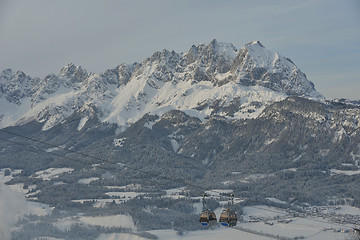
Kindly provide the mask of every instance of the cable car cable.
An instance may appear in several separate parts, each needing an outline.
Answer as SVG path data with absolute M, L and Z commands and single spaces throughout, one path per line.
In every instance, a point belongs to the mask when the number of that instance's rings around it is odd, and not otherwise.
M 17 136 L 18 137 L 26 139 L 32 141 L 50 146 L 54 148 L 59 148 L 66 151 L 83 156 L 84 157 L 88 157 L 100 161 L 100 162 L 112 164 L 118 167 L 124 167 L 140 173 L 142 173 L 155 178 L 171 181 L 183 184 L 187 186 L 193 187 L 201 190 L 205 192 L 212 192 L 217 194 L 221 194 L 221 192 L 214 190 L 210 190 L 204 187 L 190 183 L 184 181 L 184 180 L 172 178 L 170 177 L 164 176 L 132 167 L 126 164 L 121 163 L 117 163 L 101 158 L 86 154 L 78 152 L 59 146 L 48 143 L 32 138 L 20 135 L 6 130 L 0 129 L 0 131 Z M 80 163 L 94 167 L 94 166 L 86 162 L 65 156 L 60 155 L 53 152 L 50 152 L 40 148 L 33 147 L 28 144 L 16 142 L 8 139 L 0 138 L 1 140 L 27 147 L 34 150 L 39 151 L 46 153 L 72 161 Z M 104 167 L 95 166 L 104 170 L 120 172 L 120 171 Z
M 204 187 L 186 182 L 182 180 L 164 176 L 139 169 L 121 163 L 117 163 L 101 158 L 79 152 L 74 151 L 61 146 L 56 145 L 45 142 L 29 137 L 25 136 L 15 133 L 2 129 L 0 131 L 17 136 L 18 137 L 32 141 L 50 146 L 54 148 L 59 148 L 66 151 L 86 157 L 92 158 L 96 160 L 100 161 L 104 163 L 109 163 L 117 166 L 118 167 L 124 167 L 153 177 L 158 178 L 165 180 L 179 183 L 199 189 L 203 190 L 205 192 L 211 192 L 217 194 L 222 194 L 222 192 L 214 190 L 208 189 Z M 75 162 L 94 167 L 92 164 L 72 158 L 65 156 L 60 155 L 53 152 L 50 152 L 40 148 L 33 147 L 28 144 L 16 142 L 8 139 L 0 138 L 0 140 L 6 141 L 12 143 L 26 147 L 33 150 L 43 152 L 54 156 L 59 157 Z M 278 213 L 284 214 L 284 212 L 274 210 L 266 209 L 260 207 L 254 206 L 250 206 L 252 207 L 261 210 Z M 96 166 L 96 168 L 121 173 L 121 171 L 117 169 L 108 168 L 101 166 Z M 324 223 L 344 227 L 346 226 L 336 223 L 332 223 L 315 219 L 309 219 L 317 222 Z M 158 182 L 161 185 L 165 185 L 164 183 Z M 306 219 L 308 218 L 301 217 L 300 218 Z
M 1 140 L 22 146 L 26 147 L 33 150 L 38 151 L 49 154 L 54 156 L 63 158 L 68 160 L 71 161 L 94 167 L 93 165 L 76 159 L 65 156 L 60 155 L 53 152 L 49 152 L 43 149 L 37 148 L 24 143 L 21 143 L 13 141 L 8 139 L 4 139 L 0 137 L 0 141 Z M 212 192 L 217 194 L 221 193 L 214 190 L 209 190 L 201 186 L 200 186 L 193 184 L 189 184 L 183 181 L 179 181 L 178 179 L 174 179 L 162 176 L 144 171 L 129 167 L 125 165 L 120 165 L 116 164 L 119 168 L 119 166 L 123 166 L 127 167 L 132 170 L 137 171 L 148 174 L 155 177 L 161 178 L 165 180 L 169 180 L 181 183 L 190 186 L 201 189 L 208 192 Z M 270 212 L 272 212 L 284 214 L 284 212 L 273 210 L 263 208 L 255 206 L 250 206 L 253 208 Z M 310 220 L 328 224 L 333 225 L 342 226 L 340 227 L 350 228 L 336 223 L 332 223 L 315 219 L 310 219 Z M 96 166 L 96 168 L 121 173 L 121 171 L 117 169 L 114 169 L 101 166 Z M 234 227 L 232 228 L 240 231 L 244 231 L 238 228 Z M 26 137 L 26 139 L 30 140 L 34 140 L 31 138 Z M 158 182 L 161 185 L 165 185 L 164 183 Z M 308 219 L 309 218 L 299 217 L 304 219 Z M 86 156 L 86 154 L 79 154 L 82 155 Z M 107 162 L 114 163 L 110 161 L 109 161 L 105 161 Z M 19 135 L 17 136 L 21 137 L 23 136 Z M 70 152 L 77 153 L 73 151 L 72 151 Z M 98 158 L 91 156 L 96 159 Z M 301 225 L 303 224 L 299 224 L 297 225 Z M 66 150 L 68 149 L 63 149 Z M 97 159 L 100 160 L 102 159 Z M 307 225 L 302 225 L 305 226 Z

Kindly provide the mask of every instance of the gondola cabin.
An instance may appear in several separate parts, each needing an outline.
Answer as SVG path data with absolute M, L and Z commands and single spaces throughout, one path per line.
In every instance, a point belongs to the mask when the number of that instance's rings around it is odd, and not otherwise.
M 234 211 L 230 209 L 224 209 L 221 214 L 219 222 L 224 226 L 233 227 L 231 226 L 236 226 L 237 221 L 237 217 L 235 211 Z
M 206 206 L 205 200 L 206 194 L 203 194 L 202 197 L 203 211 L 200 215 L 200 223 L 205 226 L 212 225 L 217 222 L 217 220 L 216 216 L 214 212 L 209 210 Z
M 215 213 L 212 211 L 207 210 L 203 211 L 200 215 L 200 223 L 205 226 L 212 225 L 217 222 L 217 219 Z

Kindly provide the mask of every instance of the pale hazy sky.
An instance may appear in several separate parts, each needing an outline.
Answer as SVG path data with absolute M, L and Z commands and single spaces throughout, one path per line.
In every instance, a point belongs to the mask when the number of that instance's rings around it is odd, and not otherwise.
M 0 0 L 0 71 L 7 68 L 24 71 L 27 75 L 43 77 L 50 73 L 58 74 L 62 67 L 71 62 L 84 68 L 90 72 L 100 73 L 121 63 L 140 62 L 157 51 L 165 48 L 179 52 L 186 52 L 193 44 L 208 43 L 214 38 L 219 41 L 232 43 L 238 48 L 254 40 L 260 40 L 265 47 L 293 60 L 314 84 L 317 90 L 328 98 L 341 98 L 360 99 L 360 0 L 253 0 L 249 1 L 235 0 L 100 0 Z

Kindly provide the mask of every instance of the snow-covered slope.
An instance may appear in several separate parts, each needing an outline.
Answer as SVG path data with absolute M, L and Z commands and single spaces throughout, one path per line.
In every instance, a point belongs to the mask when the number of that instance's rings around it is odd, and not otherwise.
M 20 71 L 14 73 L 8 69 L 3 71 L 0 75 L 0 127 L 22 124 L 32 120 L 36 120 L 44 123 L 43 130 L 51 128 L 76 111 L 81 112 L 84 117 L 81 123 L 83 127 L 90 115 L 96 114 L 102 121 L 116 123 L 120 126 L 126 127 L 140 119 L 144 114 L 149 113 L 161 115 L 166 112 L 173 109 L 181 110 L 192 116 L 196 116 L 202 120 L 210 116 L 222 116 L 230 119 L 253 118 L 257 117 L 266 106 L 275 101 L 279 101 L 290 95 L 302 96 L 312 98 L 322 98 L 313 85 L 292 61 L 266 49 L 261 43 L 257 41 L 250 43 L 238 50 L 231 44 L 218 42 L 214 40 L 207 45 L 192 46 L 189 51 L 180 54 L 173 51 L 164 50 L 155 53 L 141 63 L 135 63 L 131 65 L 122 64 L 101 74 L 88 73 L 80 67 L 70 63 L 62 69 L 59 75 L 50 74 L 43 79 L 29 77 Z
M 276 91 L 284 92 L 290 95 L 295 95 L 313 98 L 322 98 L 321 94 L 316 91 L 312 82 L 308 81 L 306 76 L 291 60 L 280 55 L 278 53 L 267 50 L 259 41 L 255 41 L 248 44 L 240 50 L 234 62 L 238 82 L 251 85 L 259 85 L 267 87 Z

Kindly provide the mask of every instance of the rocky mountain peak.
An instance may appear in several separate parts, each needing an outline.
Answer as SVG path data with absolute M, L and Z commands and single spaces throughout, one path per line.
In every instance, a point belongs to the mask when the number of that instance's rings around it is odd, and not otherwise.
M 75 80 L 76 82 L 80 82 L 84 80 L 84 79 L 88 77 L 88 75 L 87 71 L 82 68 L 81 66 L 77 66 L 72 63 L 70 63 L 62 68 L 59 76 L 62 77 L 64 77 Z
M 260 41 L 256 40 L 257 41 L 253 41 L 245 45 L 247 47 L 249 47 L 253 46 L 257 47 L 266 48 L 264 46 Z
M 109 69 L 100 75 L 100 77 L 104 78 L 110 84 L 115 84 L 119 86 L 127 84 L 131 77 L 131 75 L 134 70 L 138 64 L 136 63 L 129 65 L 122 63 L 115 68 L 113 69 Z
M 160 52 L 158 51 L 153 54 L 149 59 L 144 62 L 146 65 L 146 62 L 157 63 L 157 64 L 166 65 L 171 68 L 175 68 L 179 63 L 181 59 L 181 55 L 172 50 L 173 51 L 170 51 L 166 49 L 165 49 Z
M 184 59 L 186 60 L 186 64 L 189 65 L 193 64 L 197 67 L 201 67 L 200 71 L 206 70 L 209 74 L 214 73 L 224 73 L 230 70 L 231 64 L 237 54 L 237 49 L 230 43 L 219 42 L 215 39 L 208 44 L 201 44 L 197 46 L 192 46 L 189 51 L 184 54 Z M 204 78 L 209 79 L 209 76 Z M 200 74 L 205 76 L 207 74 Z M 199 69 L 196 70 L 199 71 Z
M 232 64 L 232 72 L 235 72 L 237 80 L 240 83 L 247 86 L 253 86 L 257 85 L 269 88 L 273 90 L 291 95 L 319 98 L 324 98 L 315 89 L 313 83 L 307 79 L 306 75 L 289 59 L 282 56 L 276 52 L 271 51 L 265 48 L 263 44 L 258 41 L 254 41 L 247 44 L 239 50 L 238 54 Z
M 188 60 L 190 64 L 191 63 L 195 61 L 199 61 L 203 64 L 207 64 L 215 61 L 220 57 L 233 60 L 233 58 L 235 58 L 237 50 L 231 43 L 218 42 L 215 38 L 208 45 L 202 44 L 201 44 L 197 46 L 193 45 L 185 55 L 185 56 Z
M 7 69 L 3 70 L 0 74 L 0 91 L 1 91 L 5 84 L 7 85 L 11 80 L 12 78 L 13 80 L 14 75 L 13 71 L 10 69 Z M 1 87 L 2 85 L 3 87 Z
M 13 73 L 12 69 L 5 69 L 1 72 L 1 76 L 3 76 L 12 75 Z
M 6 69 L 0 73 L 0 97 L 4 96 L 4 98 L 8 101 L 12 103 L 19 104 L 22 98 L 30 96 L 32 94 L 34 85 L 39 81 L 39 78 L 32 78 L 24 73 L 23 71 L 16 71 L 15 73 L 10 69 Z
M 15 72 L 11 69 L 4 69 L 0 74 L 0 83 L 6 84 L 10 84 L 11 81 L 14 84 L 28 84 L 31 80 L 32 78 L 24 73 L 24 72 L 19 70 Z
M 220 42 L 215 39 L 213 39 L 209 44 L 207 47 L 207 49 L 211 49 L 213 50 L 213 54 L 220 55 L 232 58 L 236 57 L 235 56 L 237 51 L 236 47 L 232 44 L 230 43 Z

